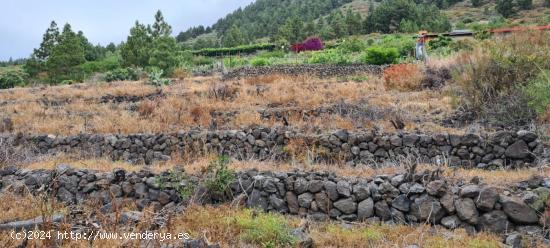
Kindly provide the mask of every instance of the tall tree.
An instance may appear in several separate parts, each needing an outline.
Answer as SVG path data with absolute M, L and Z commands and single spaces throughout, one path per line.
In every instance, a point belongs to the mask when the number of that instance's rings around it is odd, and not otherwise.
M 123 63 L 128 66 L 140 66 L 144 67 L 148 65 L 151 47 L 153 39 L 149 32 L 148 28 L 144 25 L 136 21 L 135 25 L 130 29 L 130 34 L 121 49 L 121 55 L 123 59 Z
M 156 38 L 164 36 L 170 36 L 172 32 L 172 27 L 166 22 L 165 21 L 162 13 L 159 9 L 155 15 L 155 21 L 153 25 L 152 26 L 152 34 L 153 38 Z
M 85 58 L 85 50 L 82 45 L 82 41 L 76 33 L 72 31 L 70 24 L 66 23 L 64 27 L 63 31 L 59 37 L 59 42 L 52 50 L 51 54 L 46 63 L 49 78 L 52 83 L 58 83 L 65 79 L 76 80 L 81 80 L 83 75 L 80 72 L 78 66 L 86 61 Z
M 245 35 L 241 29 L 241 28 L 236 25 L 233 25 L 224 38 L 223 36 L 223 42 L 225 47 L 234 47 L 246 43 L 246 39 Z
M 154 66 L 159 68 L 163 70 L 166 75 L 171 74 L 173 70 L 178 64 L 178 54 L 179 50 L 177 42 L 175 38 L 168 36 L 163 36 L 154 40 L 152 49 L 149 60 L 148 62 L 150 66 Z
M 515 9 L 515 5 L 513 1 L 514 0 L 497 0 L 496 7 L 495 6 L 496 11 L 504 17 L 508 18 L 515 14 L 518 11 Z
M 34 50 L 34 54 L 33 52 L 34 57 L 40 61 L 46 61 L 51 54 L 52 51 L 54 46 L 58 43 L 59 39 L 59 30 L 56 22 L 52 20 L 49 27 L 44 34 L 43 37 L 42 41 L 39 48 Z

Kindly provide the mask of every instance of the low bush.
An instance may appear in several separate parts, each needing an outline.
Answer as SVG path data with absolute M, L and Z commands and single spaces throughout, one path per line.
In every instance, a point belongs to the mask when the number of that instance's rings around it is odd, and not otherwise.
M 369 64 L 377 65 L 390 64 L 396 63 L 399 58 L 399 53 L 397 48 L 390 48 L 375 46 L 374 46 L 367 49 L 363 56 L 363 62 Z
M 163 78 L 164 71 L 161 69 L 156 68 L 152 68 L 148 74 L 148 79 L 147 83 L 154 86 L 158 87 L 171 84 L 172 81 L 171 80 L 167 78 Z
M 86 74 L 91 74 L 97 72 L 104 72 L 117 69 L 118 68 L 120 68 L 121 64 L 121 60 L 120 55 L 109 53 L 104 59 L 97 61 L 88 61 L 84 63 L 79 66 L 82 71 Z
M 180 80 L 184 80 L 186 78 L 190 75 L 189 70 L 188 68 L 184 67 L 178 67 L 173 70 L 171 74 L 172 77 Z
M 539 114 L 543 114 L 549 110 L 550 104 L 550 71 L 542 71 L 536 79 L 528 83 L 523 89 L 523 93 L 526 97 L 528 102 L 528 106 Z
M 240 57 L 227 57 L 229 58 L 224 58 L 224 66 L 228 68 L 232 68 L 244 66 L 248 64 L 249 62 L 246 58 Z
M 250 54 L 258 51 L 265 50 L 271 51 L 271 50 L 275 49 L 275 45 L 271 44 L 261 43 L 263 44 L 244 45 L 235 47 L 223 48 L 207 48 L 196 51 L 193 51 L 193 54 L 198 55 L 207 56 L 211 57 L 212 56 L 223 56 L 239 54 Z
M 225 156 L 220 156 L 215 160 L 210 162 L 207 169 L 206 179 L 205 177 L 204 183 L 209 192 L 213 194 L 218 194 L 222 195 L 226 193 L 228 189 L 229 185 L 235 178 L 234 171 L 228 168 L 230 161 L 229 157 Z
M 128 80 L 131 81 L 135 81 L 140 79 L 142 73 L 141 69 L 135 68 L 119 68 L 107 72 L 104 77 L 104 80 L 108 82 L 117 81 L 124 81 Z
M 339 44 L 338 47 L 340 49 L 343 51 L 348 52 L 359 52 L 363 51 L 367 48 L 367 44 L 365 42 L 358 38 L 353 37 L 351 38 L 346 40 Z
M 213 65 L 215 61 L 215 60 L 209 57 L 203 56 L 194 56 L 191 63 L 194 65 L 198 66 Z
M 0 89 L 4 89 L 11 88 L 24 85 L 26 80 L 27 80 L 28 76 L 26 73 L 21 70 L 15 69 L 12 69 L 0 72 Z
M 330 49 L 326 50 L 317 52 L 313 52 L 307 62 L 310 64 L 347 64 L 351 63 L 347 57 L 347 56 L 337 49 Z
M 434 49 L 436 49 L 444 47 L 448 47 L 453 42 L 451 38 L 446 36 L 439 35 L 436 39 L 430 40 L 428 43 L 429 48 Z
M 388 68 L 384 70 L 383 76 L 386 89 L 394 89 L 403 91 L 416 90 L 420 89 L 421 83 L 423 76 L 422 69 L 418 65 L 414 64 L 399 64 L 397 65 L 393 65 Z
M 297 239 L 291 234 L 291 230 L 284 216 L 272 213 L 256 213 L 251 210 L 246 210 L 233 217 L 228 218 L 228 221 L 232 223 L 236 223 L 238 227 L 242 229 L 240 237 L 246 242 L 264 247 L 293 247 Z
M 256 57 L 257 58 L 253 58 L 250 62 L 252 66 L 266 66 L 271 65 L 271 63 L 269 59 Z
M 511 36 L 496 40 L 487 40 L 482 47 L 477 49 L 468 55 L 459 58 L 457 65 L 458 73 L 455 73 L 455 80 L 459 86 L 457 93 L 460 97 L 462 105 L 471 110 L 481 118 L 491 122 L 496 125 L 526 125 L 535 117 L 535 110 L 539 111 L 543 108 L 545 96 L 536 91 L 544 88 L 544 76 L 537 78 L 541 70 L 550 70 L 550 51 L 549 34 L 539 33 L 530 33 Z

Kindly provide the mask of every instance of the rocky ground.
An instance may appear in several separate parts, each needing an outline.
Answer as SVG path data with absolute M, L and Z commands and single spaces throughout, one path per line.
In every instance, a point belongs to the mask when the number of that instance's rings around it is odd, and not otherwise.
M 190 78 L 159 90 L 136 81 L 96 85 L 83 84 L 44 88 L 13 89 L 0 92 L 1 125 L 0 131 L 0 243 L 10 247 L 187 247 L 544 247 L 550 245 L 550 172 L 548 165 L 550 150 L 544 134 L 537 129 L 518 127 L 504 129 L 487 126 L 454 108 L 444 81 L 435 76 L 429 85 L 416 90 L 386 89 L 383 79 L 373 71 L 361 81 L 325 77 L 272 75 L 271 71 L 253 71 L 250 76 L 241 71 L 225 81 L 215 76 Z M 85 234 L 162 232 L 187 234 L 184 239 L 155 240 L 105 239 L 80 240 L 57 238 L 39 239 L 13 239 L 10 234 L 22 230 L 47 230 Z

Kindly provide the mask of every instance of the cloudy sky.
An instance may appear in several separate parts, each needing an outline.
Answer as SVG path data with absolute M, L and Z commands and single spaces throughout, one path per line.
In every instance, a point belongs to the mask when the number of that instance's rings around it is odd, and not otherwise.
M 16 58 L 28 57 L 32 53 L 32 49 L 39 46 L 43 34 L 51 21 L 55 20 L 60 28 L 67 22 L 71 24 L 74 30 L 82 30 L 89 40 L 93 43 L 107 44 L 112 41 L 118 43 L 126 38 L 136 19 L 144 23 L 153 23 L 155 13 L 159 8 L 163 13 L 166 21 L 173 26 L 174 35 L 192 26 L 201 25 L 211 25 L 217 20 L 241 6 L 244 7 L 255 0 L 95 0 L 91 1 L 81 0 L 2 0 L 2 7 L 0 11 L 0 60 L 6 60 L 11 57 Z

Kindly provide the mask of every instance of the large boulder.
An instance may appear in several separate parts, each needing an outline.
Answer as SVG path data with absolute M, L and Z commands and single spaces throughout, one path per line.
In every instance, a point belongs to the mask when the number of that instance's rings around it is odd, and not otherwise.
M 420 221 L 424 221 L 428 220 L 432 223 L 438 223 L 445 214 L 445 211 L 438 200 L 435 198 L 426 194 L 425 194 L 415 199 L 411 205 L 410 213 Z
M 458 217 L 462 220 L 466 222 L 474 225 L 478 223 L 479 214 L 475 205 L 474 201 L 470 198 L 460 198 L 455 201 L 455 206 L 457 213 Z
M 374 203 L 372 199 L 373 198 L 367 198 L 359 203 L 358 206 L 358 216 L 359 220 L 364 220 L 373 216 L 374 214 Z
M 477 197 L 475 202 L 477 207 L 482 210 L 484 211 L 488 211 L 492 210 L 495 204 L 498 200 L 498 194 L 494 188 L 488 187 L 484 187 L 481 191 L 480 190 L 479 197 Z
M 505 152 L 506 157 L 514 159 L 523 159 L 528 157 L 530 153 L 529 147 L 528 147 L 527 143 L 523 140 L 518 140 L 507 148 Z
M 342 212 L 342 213 L 349 214 L 355 213 L 357 210 L 357 203 L 351 198 L 347 198 L 334 202 L 334 207 Z
M 500 201 L 503 210 L 506 214 L 514 223 L 523 224 L 534 224 L 538 222 L 539 218 L 535 210 L 524 203 L 518 200 L 508 197 L 504 196 L 500 196 Z
M 392 206 L 392 207 L 404 212 L 408 212 L 410 209 L 410 201 L 406 195 L 405 194 L 401 194 L 393 200 L 391 204 Z
M 508 220 L 507 216 L 504 212 L 499 210 L 497 210 L 490 212 L 486 213 L 481 216 L 478 227 L 482 231 L 489 231 L 495 233 L 504 233 L 513 230 L 513 226 Z

